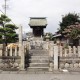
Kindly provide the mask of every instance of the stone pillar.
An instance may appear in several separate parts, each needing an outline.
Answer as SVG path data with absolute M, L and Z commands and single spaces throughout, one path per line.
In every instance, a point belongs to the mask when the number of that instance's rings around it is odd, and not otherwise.
M 78 57 L 80 57 L 80 46 L 78 46 Z
M 24 66 L 25 62 L 24 61 L 24 56 L 23 58 L 24 54 L 23 48 L 24 50 L 23 46 L 22 41 L 22 26 L 20 26 L 19 29 L 19 56 L 21 57 L 20 70 L 24 70 Z
M 53 71 L 53 53 L 54 55 L 53 50 L 53 43 L 50 43 L 49 46 L 49 57 L 50 61 L 49 66 L 49 71 Z
M 76 48 L 77 47 L 73 46 L 73 53 L 76 57 Z
M 19 29 L 19 56 L 21 56 L 22 52 L 22 44 L 23 46 L 22 41 L 22 26 L 20 26 Z
M 23 54 L 25 54 L 24 50 L 24 46 L 22 46 L 22 50 L 21 59 L 21 69 L 19 70 L 24 70 L 25 68 L 25 55 Z
M 6 46 L 5 56 L 8 56 L 8 48 Z
M 58 46 L 56 45 L 54 45 L 54 70 L 58 70 Z
M 64 53 L 66 58 L 68 56 L 67 53 L 67 49 L 63 50 L 66 51 Z
M 69 54 L 68 54 L 70 58 L 72 55 L 71 46 L 67 47 L 69 48 Z
M 4 51 L 0 50 L 0 56 L 2 56 L 2 52 Z
M 15 52 L 14 56 L 15 56 L 19 55 L 17 54 L 18 50 L 17 52 L 17 45 L 15 48 Z
M 12 56 L 12 45 L 10 48 L 10 56 Z

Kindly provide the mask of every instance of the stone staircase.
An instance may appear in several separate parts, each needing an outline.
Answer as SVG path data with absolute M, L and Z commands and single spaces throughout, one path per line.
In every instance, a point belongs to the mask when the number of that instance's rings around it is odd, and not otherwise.
M 31 49 L 29 52 L 29 64 L 27 68 L 27 71 L 35 71 L 33 72 L 42 71 L 48 71 L 49 69 L 49 60 L 48 51 L 47 50 L 39 49 Z

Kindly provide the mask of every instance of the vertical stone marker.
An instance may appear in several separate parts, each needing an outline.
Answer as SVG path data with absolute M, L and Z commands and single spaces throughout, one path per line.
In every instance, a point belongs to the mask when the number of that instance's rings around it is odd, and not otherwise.
M 20 70 L 24 70 L 24 50 L 22 42 L 22 26 L 20 26 L 19 29 L 19 56 L 21 57 L 20 66 Z
M 54 45 L 54 70 L 58 70 L 58 46 L 56 45 Z
M 50 42 L 49 45 L 49 55 L 51 62 L 50 60 L 49 67 L 50 65 L 49 70 L 49 71 L 53 71 L 53 54 L 54 56 L 53 49 L 53 45 L 54 47 L 53 42 Z

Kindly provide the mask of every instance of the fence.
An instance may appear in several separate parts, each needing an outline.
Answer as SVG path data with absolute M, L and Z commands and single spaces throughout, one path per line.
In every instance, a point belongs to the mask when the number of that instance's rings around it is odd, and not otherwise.
M 6 47 L 5 54 L 2 53 L 2 49 L 0 49 L 0 69 L 3 70 L 19 70 L 20 69 L 21 61 L 21 54 L 19 52 L 19 47 L 17 46 L 13 47 Z M 25 52 L 21 53 L 26 55 L 27 50 L 27 46 L 25 45 L 26 46 L 22 46 L 22 47 L 24 51 Z
M 38 43 L 37 41 L 37 44 L 34 42 L 35 43 L 34 47 L 35 46 L 38 44 L 39 47 L 41 43 L 42 50 L 43 49 L 47 50 L 46 49 L 49 51 L 49 55 L 50 61 L 49 63 L 50 67 L 50 71 L 61 69 L 65 69 L 63 68 L 70 69 L 80 69 L 80 46 L 72 46 L 74 47 L 69 46 L 65 47 L 57 45 L 52 42 L 48 41 L 50 42 L 42 41 L 44 42 L 40 42 Z M 23 46 L 20 48 L 17 46 L 13 47 L 15 48 L 12 47 L 8 48 L 7 46 L 6 49 L 4 56 L 2 53 L 2 50 L 0 50 L 0 69 L 5 70 L 10 70 L 8 69 L 13 70 L 19 70 L 21 65 L 25 66 L 25 60 L 24 62 L 25 58 L 26 55 L 28 50 L 31 49 L 31 45 L 30 42 L 26 42 L 26 44 L 27 45 Z M 19 53 L 19 49 L 21 49 L 22 47 L 22 50 L 24 51 L 20 52 Z
M 49 54 L 51 58 L 52 56 L 52 62 L 50 62 L 54 64 L 50 66 L 52 67 L 52 68 L 56 70 L 61 69 L 65 69 L 65 68 L 70 70 L 74 69 L 77 70 L 75 69 L 80 69 L 80 46 L 72 46 L 74 47 L 70 46 L 65 47 L 53 44 L 49 44 L 50 48 L 49 49 Z
M 48 41 L 50 42 L 43 41 L 41 42 L 38 43 L 39 42 L 37 42 L 37 44 L 36 43 L 36 42 L 33 42 L 35 45 L 33 46 L 37 46 L 36 45 L 39 44 L 40 47 L 40 44 L 42 45 L 42 49 L 48 50 L 49 52 L 49 63 L 50 69 L 49 70 L 51 71 L 61 69 L 66 69 L 64 68 L 72 70 L 70 69 L 79 69 L 80 67 L 80 46 L 66 46 L 68 47 L 60 46 L 53 43 L 55 42 Z M 30 47 L 29 49 L 31 49 Z
M 59 68 L 63 68 L 72 69 L 80 68 L 80 46 L 76 46 L 78 47 L 75 46 L 71 47 L 72 46 L 69 46 L 66 48 L 62 46 L 59 46 Z

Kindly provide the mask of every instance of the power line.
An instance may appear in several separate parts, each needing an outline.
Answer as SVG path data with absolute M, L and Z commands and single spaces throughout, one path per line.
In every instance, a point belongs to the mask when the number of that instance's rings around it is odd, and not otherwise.
M 6 1 L 8 0 L 4 0 L 4 3 L 5 1 L 3 8 L 4 6 L 4 13 L 1 9 L 0 11 L 5 15 L 6 15 L 7 5 Z M 12 20 L 10 21 L 17 27 Z M 8 16 L 8 18 L 9 18 L 9 17 Z M 10 17 L 10 19 L 11 19 L 11 18 Z
M 11 20 L 12 23 L 17 27 L 13 21 Z M 1 9 L 0 11 L 5 15 L 5 14 Z M 9 18 L 9 17 L 8 16 L 8 18 Z

